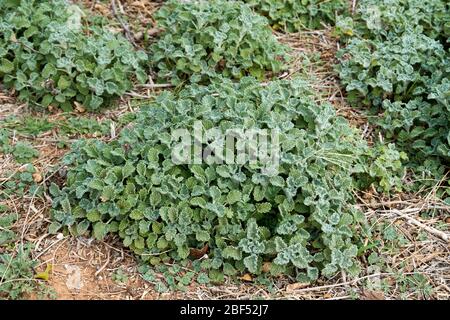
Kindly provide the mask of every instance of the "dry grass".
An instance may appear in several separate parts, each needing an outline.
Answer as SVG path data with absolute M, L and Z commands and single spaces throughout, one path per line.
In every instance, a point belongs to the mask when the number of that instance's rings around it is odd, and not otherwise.
M 358 194 L 359 205 L 375 228 L 380 225 L 393 226 L 407 241 L 396 248 L 391 248 L 381 234 L 373 235 L 380 243 L 384 266 L 378 267 L 369 264 L 366 257 L 360 258 L 363 269 L 360 278 L 350 279 L 344 272 L 331 279 L 321 279 L 312 285 L 296 283 L 286 278 L 273 279 L 273 286 L 270 290 L 265 286 L 250 282 L 238 282 L 228 279 L 224 285 L 216 286 L 191 285 L 186 292 L 157 293 L 153 285 L 143 280 L 137 269 L 137 260 L 127 249 L 122 247 L 119 239 L 111 237 L 102 242 L 83 238 L 71 238 L 61 234 L 52 236 L 48 233 L 50 198 L 28 195 L 24 197 L 11 197 L 0 202 L 13 209 L 21 217 L 13 228 L 20 236 L 16 244 L 27 241 L 35 245 L 33 257 L 41 262 L 37 270 L 45 269 L 46 264 L 51 264 L 53 268 L 48 284 L 54 289 L 59 299 L 249 299 L 257 298 L 286 299 L 348 299 L 352 298 L 371 299 L 423 298 L 450 299 L 450 253 L 449 242 L 438 236 L 443 233 L 448 235 L 450 208 L 435 198 L 433 188 L 427 197 L 400 194 L 394 195 L 387 199 L 373 192 Z M 294 34 L 277 34 L 278 39 L 292 48 L 294 58 L 287 73 L 281 78 L 290 78 L 304 73 L 311 79 L 319 100 L 332 103 L 340 114 L 347 118 L 353 125 L 360 128 L 363 136 L 368 140 L 372 140 L 372 130 L 361 112 L 352 108 L 346 103 L 345 96 L 333 69 L 338 42 L 331 35 L 331 29 L 316 31 L 306 31 Z M 56 147 L 60 137 L 57 129 L 38 136 L 30 140 L 41 156 L 33 163 L 43 178 L 42 185 L 51 178 L 49 169 L 57 166 L 62 157 L 68 150 Z M 153 25 L 152 14 L 159 4 L 147 1 L 115 1 L 121 16 L 133 17 L 144 24 Z M 153 88 L 141 88 L 140 92 L 134 92 L 122 99 L 118 108 L 107 111 L 101 115 L 92 115 L 100 121 L 107 118 L 115 120 L 122 115 L 134 111 L 132 96 L 136 98 L 150 97 L 156 94 Z M 17 102 L 6 92 L 0 92 L 0 121 L 8 116 L 14 115 L 19 118 L 26 115 L 39 116 Z M 0 153 L 0 183 L 7 181 L 11 173 L 22 169 L 11 156 Z M 86 0 L 82 2 L 93 11 L 111 17 L 115 14 L 111 7 L 97 1 Z M 70 289 L 68 283 L 74 269 L 78 270 L 80 289 Z M 112 277 L 120 268 L 129 278 L 125 283 L 114 283 Z M 406 285 L 411 277 L 419 274 L 423 277 L 425 284 L 414 285 L 414 281 Z M 48 116 L 49 121 L 57 123 L 63 115 L 55 113 Z M 420 214 L 432 210 L 432 219 L 421 219 Z M 19 135 L 14 135 L 13 143 L 25 139 Z M 107 140 L 112 138 L 118 133 L 113 128 L 110 137 L 102 137 Z M 431 287 L 429 295 L 424 289 Z

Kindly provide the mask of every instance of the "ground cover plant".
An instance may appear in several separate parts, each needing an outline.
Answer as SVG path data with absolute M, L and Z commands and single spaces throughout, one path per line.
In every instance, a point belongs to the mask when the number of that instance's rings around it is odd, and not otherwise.
M 175 84 L 188 81 L 192 83 L 206 83 L 218 75 L 237 79 L 250 75 L 262 80 L 268 72 L 276 75 L 283 69 L 287 48 L 279 43 L 272 34 L 265 18 L 252 12 L 250 8 L 242 2 L 236 1 L 212 0 L 214 1 L 195 1 L 184 3 L 177 1 L 170 1 L 156 13 L 155 17 L 159 27 L 165 30 L 158 41 L 151 46 L 152 65 L 158 73 L 159 81 L 170 81 Z
M 448 164 L 450 154 L 448 130 L 450 123 L 449 95 L 450 55 L 447 44 L 449 8 L 446 2 L 437 0 L 427 3 L 411 0 L 397 1 L 363 1 L 359 3 L 358 13 L 353 19 L 347 18 L 338 24 L 337 32 L 343 37 L 346 47 L 337 54 L 341 62 L 337 67 L 341 80 L 347 91 L 349 101 L 354 107 L 367 106 L 374 122 L 390 141 L 395 142 L 400 149 L 408 152 L 414 170 L 423 163 L 433 161 L 434 176 L 439 180 L 442 176 L 442 165 Z
M 0 2 L 0 213 L 0 299 L 34 299 L 39 298 L 90 299 L 448 299 L 449 257 L 450 190 L 448 184 L 449 5 L 445 0 L 253 1 L 46 0 L 42 1 L 6 0 Z
M 27 295 L 36 294 L 40 297 L 44 298 L 48 297 L 52 297 L 52 291 L 46 288 L 44 282 L 40 282 L 35 278 L 35 274 L 32 269 L 37 265 L 37 261 L 32 259 L 30 256 L 32 248 L 28 244 L 25 246 L 13 253 L 0 253 L 0 300 L 5 299 L 24 299 Z M 0 219 L 0 225 L 2 222 Z
M 53 292 L 45 283 L 39 280 L 44 275 L 38 273 L 36 268 L 40 262 L 32 258 L 33 244 L 27 241 L 23 241 L 16 225 L 20 217 L 16 207 L 11 208 L 4 204 L 12 196 L 23 196 L 29 192 L 42 197 L 43 189 L 38 187 L 34 180 L 36 170 L 31 164 L 23 165 L 23 170 L 11 175 L 10 181 L 0 181 L 0 300 L 7 299 L 23 299 L 32 295 L 38 298 L 46 298 L 53 297 Z M 48 278 L 48 270 L 46 274 Z
M 337 29 L 343 33 L 342 35 L 362 37 L 379 40 L 385 40 L 391 36 L 395 36 L 403 33 L 410 28 L 419 28 L 423 34 L 433 39 L 437 39 L 446 42 L 446 39 L 449 35 L 449 19 L 448 15 L 449 5 L 446 1 L 440 0 L 431 0 L 426 2 L 417 0 L 364 0 L 358 1 L 358 5 L 355 9 L 355 14 L 351 17 L 340 17 L 337 22 Z
M 273 28 L 292 32 L 307 28 L 310 29 L 319 29 L 323 28 L 325 24 L 334 24 L 337 15 L 345 14 L 348 8 L 348 3 L 344 0 L 331 0 L 327 1 L 319 0 L 304 0 L 300 1 L 292 0 L 244 0 L 257 12 L 268 18 Z
M 130 43 L 120 35 L 114 34 L 99 23 L 86 24 L 84 15 L 80 8 L 63 0 L 36 1 L 8 1 L 0 3 L 0 78 L 5 86 L 16 91 L 19 98 L 41 108 L 60 108 L 67 111 L 77 108 L 92 111 L 111 104 L 112 100 L 123 94 L 132 87 L 132 78 L 137 78 L 144 83 L 147 77 L 142 62 L 147 61 L 147 55 L 142 51 L 135 51 Z
M 94 236 L 101 239 L 108 233 L 118 233 L 126 245 L 152 263 L 167 259 L 178 261 L 188 258 L 192 249 L 199 250 L 208 244 L 211 259 L 206 262 L 228 274 L 247 271 L 258 275 L 264 262 L 271 262 L 271 270 L 274 274 L 295 272 L 310 280 L 316 279 L 320 273 L 329 276 L 341 269 L 357 273 L 355 234 L 363 217 L 350 206 L 352 181 L 349 175 L 366 146 L 343 118 L 337 117 L 329 105 L 318 106 L 309 98 L 304 82 L 275 82 L 265 87 L 247 77 L 238 85 L 225 80 L 209 87 L 193 86 L 181 92 L 178 99 L 168 92 L 159 96 L 155 103 L 141 111 L 132 129 L 123 131 L 119 140 L 108 144 L 97 141 L 81 142 L 66 159 L 69 168 L 67 186 L 60 190 L 54 185 L 51 190 L 55 202 L 52 216 L 56 220 L 55 227 L 68 226 L 76 234 L 82 234 L 92 227 Z M 279 172 L 262 172 L 261 165 L 206 164 L 200 165 L 175 165 L 170 157 L 176 142 L 171 138 L 169 129 L 184 128 L 193 129 L 195 120 L 201 120 L 206 128 L 238 129 L 242 127 L 280 130 L 281 160 Z

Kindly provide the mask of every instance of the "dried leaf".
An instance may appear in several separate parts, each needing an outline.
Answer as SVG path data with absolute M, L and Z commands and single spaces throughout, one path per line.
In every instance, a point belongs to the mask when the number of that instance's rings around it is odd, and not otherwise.
M 32 175 L 34 182 L 38 183 L 42 182 L 43 178 L 41 174 L 38 172 L 33 173 Z
M 311 285 L 309 284 L 311 283 L 294 283 L 286 286 L 286 291 L 287 293 L 291 293 L 297 290 L 305 288 Z
M 158 28 L 152 28 L 148 30 L 147 33 L 149 36 L 153 36 L 157 35 L 162 32 L 164 31 L 164 29 Z
M 80 113 L 84 113 L 86 110 L 86 108 L 80 103 L 76 101 L 74 101 L 75 109 Z
M 251 275 L 247 273 L 240 277 L 240 278 L 242 281 L 251 282 L 253 281 L 253 279 Z
M 262 271 L 263 273 L 267 273 L 270 272 L 271 266 L 271 262 L 264 262 L 262 266 Z
M 385 300 L 385 298 L 384 293 L 380 291 L 364 290 L 363 291 L 360 298 L 363 300 Z
M 190 256 L 194 258 L 195 259 L 199 259 L 203 257 L 208 251 L 209 247 L 207 243 L 202 249 L 190 248 Z
M 164 31 L 163 29 L 159 28 L 152 28 L 146 31 L 146 32 L 149 37 L 153 37 L 158 35 L 160 33 Z M 144 33 L 141 31 L 137 32 L 134 35 L 135 40 L 142 40 L 144 36 Z

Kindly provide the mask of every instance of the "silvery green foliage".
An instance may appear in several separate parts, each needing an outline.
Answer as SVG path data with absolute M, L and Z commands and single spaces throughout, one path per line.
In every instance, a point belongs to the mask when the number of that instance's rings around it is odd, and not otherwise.
M 144 52 L 136 52 L 126 39 L 109 31 L 94 23 L 90 27 L 80 23 L 82 10 L 64 0 L 26 1 L 9 0 L 0 4 L 0 78 L 7 88 L 13 88 L 18 92 L 19 98 L 41 107 L 59 107 L 66 111 L 72 109 L 74 102 L 81 103 L 87 110 L 96 110 L 110 103 L 112 99 L 121 95 L 131 88 L 131 78 L 136 77 L 141 81 L 146 81 L 146 75 L 141 64 L 148 59 Z
M 26 244 L 15 252 L 10 254 L 8 251 L 0 251 L 0 271 L 2 280 L 0 283 L 0 299 L 5 300 L 19 300 L 26 299 L 27 295 L 38 292 L 43 288 L 42 283 L 36 282 L 33 278 L 34 274 L 33 271 L 38 265 L 38 261 L 32 259 L 32 247 L 30 244 Z M 2 221 L 0 216 L 0 226 Z
M 340 18 L 337 22 L 338 30 L 343 32 L 339 35 L 357 35 L 361 37 L 382 40 L 398 35 L 412 28 L 419 28 L 423 34 L 431 38 L 443 40 L 444 37 L 448 37 L 450 29 L 449 3 L 445 0 L 430 0 L 426 1 L 418 0 L 360 0 L 357 5 L 355 14 L 351 17 Z
M 196 0 L 184 4 L 177 1 L 170 1 L 156 13 L 155 17 L 158 22 L 158 26 L 165 30 L 159 40 L 151 46 L 152 58 L 152 64 L 158 72 L 158 76 L 161 81 L 170 81 L 176 85 L 186 80 L 195 83 L 206 83 L 218 75 L 238 79 L 249 74 L 262 80 L 267 72 L 278 73 L 284 68 L 287 47 L 280 44 L 272 34 L 265 18 L 252 12 L 248 6 L 239 1 L 227 1 L 223 0 L 201 1 Z
M 427 1 L 411 0 L 365 0 L 359 2 L 357 13 L 352 19 L 347 17 L 338 22 L 337 33 L 341 35 L 346 45 L 338 54 L 340 63 L 337 67 L 341 80 L 346 88 L 349 100 L 353 106 L 369 106 L 377 116 L 373 118 L 383 131 L 384 135 L 391 141 L 395 141 L 400 149 L 407 151 L 415 166 L 427 159 L 439 159 L 444 162 L 450 159 L 450 138 L 448 133 L 450 125 L 450 54 L 448 44 L 450 17 L 449 2 L 440 0 Z
M 405 164 L 408 159 L 407 154 L 402 151 L 398 151 L 396 145 L 391 143 L 387 144 L 377 143 L 368 149 L 363 158 L 363 163 L 361 169 L 361 175 L 356 176 L 357 187 L 361 190 L 366 190 L 373 186 L 383 192 L 390 192 L 392 189 L 398 192 L 404 190 L 404 184 L 402 180 L 406 173 L 406 169 Z
M 334 24 L 335 20 L 337 14 L 342 14 L 346 13 L 349 3 L 345 0 L 329 0 L 325 1 L 321 0 L 242 0 L 251 6 L 255 11 L 268 18 L 272 26 L 276 29 L 282 29 L 291 32 L 298 31 L 304 29 L 322 29 L 325 24 Z
M 75 234 L 83 234 L 90 229 L 98 240 L 110 233 L 118 233 L 124 244 L 145 260 L 155 264 L 168 259 L 182 260 L 189 257 L 191 249 L 200 249 L 209 246 L 208 261 L 211 268 L 222 270 L 228 274 L 247 271 L 256 274 L 260 273 L 263 262 L 271 262 L 271 273 L 296 273 L 311 280 L 317 278 L 319 274 L 330 276 L 343 269 L 353 273 L 358 272 L 356 238 L 363 216 L 352 207 L 352 173 L 366 145 L 344 119 L 337 116 L 331 104 L 315 104 L 304 82 L 298 80 L 275 82 L 263 87 L 254 78 L 245 78 L 236 84 L 225 78 L 208 86 L 189 85 L 176 96 L 169 92 L 163 92 L 149 107 L 143 107 L 132 127 L 122 131 L 118 140 L 107 142 L 89 140 L 78 143 L 64 161 L 69 167 L 66 186 L 60 190 L 55 184 L 49 189 L 53 197 L 52 232 L 66 226 Z M 178 141 L 171 139 L 171 130 L 179 128 L 193 129 L 194 122 L 200 120 L 205 128 L 257 128 L 280 129 L 281 160 L 278 172 L 262 171 L 260 164 L 173 164 L 170 154 Z
M 342 81 L 346 88 L 350 102 L 357 104 L 361 101 L 366 105 L 380 106 L 384 100 L 388 99 L 392 101 L 407 101 L 420 97 L 426 96 L 429 89 L 447 76 L 448 62 L 444 48 L 441 43 L 428 37 L 416 29 L 411 29 L 402 34 L 384 41 L 355 38 L 349 41 L 347 47 L 337 54 L 342 63 L 337 67 Z

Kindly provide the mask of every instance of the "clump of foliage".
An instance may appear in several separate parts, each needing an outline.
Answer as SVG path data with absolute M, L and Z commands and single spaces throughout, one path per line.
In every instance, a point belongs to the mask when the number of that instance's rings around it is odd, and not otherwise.
M 365 105 L 375 117 L 371 117 L 389 141 L 395 141 L 399 148 L 407 152 L 414 168 L 429 160 L 438 161 L 433 167 L 438 168 L 440 162 L 445 163 L 450 159 L 450 137 L 448 133 L 450 125 L 450 55 L 447 42 L 450 12 L 447 1 L 435 0 L 426 2 L 414 0 L 386 0 L 382 1 L 366 0 L 359 2 L 357 13 L 353 19 L 347 18 L 338 23 L 337 30 L 346 42 L 346 47 L 337 54 L 341 62 L 337 67 L 342 83 L 346 86 L 349 102 L 355 106 Z M 442 169 L 436 169 L 437 176 Z
M 353 18 L 349 17 L 340 17 L 336 23 L 339 36 L 355 36 L 379 40 L 385 40 L 403 33 L 412 28 L 419 28 L 423 34 L 433 39 L 442 40 L 445 42 L 450 33 L 449 3 L 444 0 L 432 0 L 428 1 L 414 0 L 360 0 L 358 4 L 356 12 Z
M 27 163 L 39 156 L 39 152 L 35 149 L 34 149 L 32 145 L 26 142 L 20 142 L 20 141 L 15 144 L 13 148 L 12 153 L 15 159 L 18 163 Z
M 0 299 L 20 299 L 24 298 L 26 294 L 32 293 L 36 293 L 40 296 L 48 296 L 51 294 L 44 284 L 40 283 L 35 280 L 34 269 L 39 263 L 31 257 L 32 244 L 27 243 L 18 246 L 14 243 L 18 237 L 13 229 L 14 225 L 18 218 L 18 215 L 0 202 Z M 0 190 L 0 201 L 2 195 Z
M 158 22 L 158 26 L 165 30 L 160 39 L 151 46 L 152 58 L 152 64 L 158 72 L 158 76 L 161 81 L 170 80 L 174 85 L 189 80 L 193 83 L 206 83 L 219 74 L 229 78 L 239 79 L 248 74 L 262 80 L 267 72 L 277 73 L 283 69 L 287 47 L 280 44 L 272 34 L 265 18 L 253 13 L 247 5 L 238 1 L 212 0 L 214 1 L 191 1 L 187 3 L 182 3 L 178 1 L 170 1 L 156 13 L 155 17 Z
M 83 13 L 79 7 L 74 5 L 69 6 L 65 0 L 52 0 L 38 1 L 21 0 L 0 2 L 0 79 L 7 88 L 12 88 L 18 92 L 19 98 L 41 107 L 59 107 L 66 111 L 72 110 L 76 102 L 91 111 L 107 105 L 116 97 L 121 95 L 131 88 L 131 77 L 136 77 L 141 81 L 146 81 L 146 75 L 141 64 L 147 60 L 147 55 L 141 51 L 136 52 L 126 39 L 109 31 L 98 23 L 85 23 Z
M 27 295 L 32 293 L 37 294 L 39 298 L 43 298 L 54 297 L 54 293 L 43 283 L 35 279 L 34 268 L 38 265 L 38 261 L 32 259 L 31 254 L 32 245 L 26 244 L 18 249 L 11 252 L 0 253 L 0 299 L 22 299 L 27 297 Z
M 10 133 L 7 129 L 1 128 L 0 129 L 0 153 L 9 153 L 11 149 L 11 144 Z M 2 125 L 3 127 L 3 122 Z
M 445 50 L 439 42 L 430 38 L 415 30 L 409 30 L 409 32 L 385 41 L 369 40 L 356 38 L 351 40 L 345 49 L 337 55 L 342 61 L 338 68 L 342 82 L 346 87 L 349 101 L 355 105 L 361 102 L 366 105 L 381 106 L 384 100 L 406 102 L 416 98 L 426 96 L 431 90 L 430 85 L 434 87 L 447 76 L 445 68 L 448 63 Z
M 378 143 L 367 150 L 361 159 L 361 173 L 356 180 L 358 189 L 365 190 L 372 186 L 382 192 L 388 192 L 392 190 L 398 191 L 402 191 L 402 179 L 405 174 L 405 164 L 408 159 L 407 154 L 402 151 L 398 151 L 395 144 L 388 144 Z
M 39 152 L 29 143 L 20 141 L 12 145 L 10 137 L 11 133 L 6 129 L 1 128 L 0 131 L 0 153 L 12 154 L 17 162 L 22 164 L 27 163 L 31 161 L 35 158 L 39 156 Z
M 10 244 L 11 242 L 15 240 L 16 236 L 16 234 L 11 229 L 13 225 L 16 221 L 18 217 L 17 214 L 13 213 L 9 213 L 9 209 L 7 206 L 0 204 L 0 247 Z
M 9 178 L 5 180 L 0 182 L 0 200 L 9 198 L 12 196 L 22 196 L 28 194 L 30 194 L 38 196 L 42 196 L 43 192 L 43 187 L 38 184 L 34 181 L 33 174 L 36 174 L 38 172 L 35 167 L 31 164 L 24 164 L 16 171 L 8 171 L 2 172 L 2 178 Z
M 344 14 L 347 10 L 348 6 L 348 2 L 344 0 L 256 0 L 244 0 L 257 12 L 268 18 L 272 26 L 276 29 L 282 29 L 291 32 L 307 28 L 310 29 L 318 29 L 323 27 L 323 24 L 334 24 L 337 14 Z
M 118 233 L 125 244 L 145 260 L 155 264 L 172 259 L 178 261 L 188 258 L 193 250 L 202 250 L 208 245 L 208 259 L 204 260 L 205 265 L 223 275 L 246 271 L 256 274 L 262 273 L 262 262 L 269 262 L 271 274 L 292 273 L 305 280 L 314 280 L 321 274 L 330 276 L 341 270 L 358 273 L 356 236 L 363 216 L 351 206 L 353 181 L 351 176 L 359 158 L 366 148 L 366 144 L 344 119 L 337 116 L 332 106 L 328 104 L 317 106 L 303 81 L 274 82 L 262 87 L 254 78 L 243 78 L 239 84 L 223 79 L 206 87 L 193 85 L 181 91 L 178 97 L 168 92 L 161 94 L 154 103 L 141 109 L 132 128 L 124 129 L 117 140 L 106 143 L 98 140 L 88 140 L 78 143 L 64 161 L 69 167 L 66 186 L 61 189 L 53 183 L 49 190 L 53 198 L 53 231 L 66 226 L 73 234 L 82 234 L 92 229 L 94 237 L 101 239 L 109 233 Z M 228 129 L 275 129 L 279 130 L 280 164 L 277 171 L 261 162 L 240 164 L 216 163 L 207 157 L 202 164 L 176 164 L 170 155 L 180 142 L 171 137 L 171 129 L 183 129 L 194 130 L 197 121 L 201 121 L 204 130 L 216 128 L 223 132 Z

